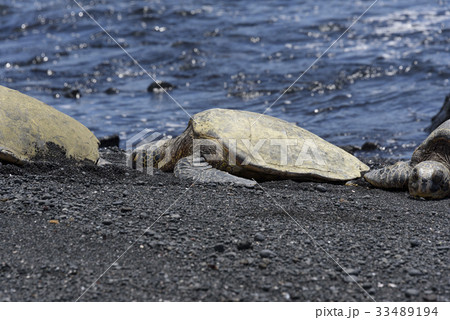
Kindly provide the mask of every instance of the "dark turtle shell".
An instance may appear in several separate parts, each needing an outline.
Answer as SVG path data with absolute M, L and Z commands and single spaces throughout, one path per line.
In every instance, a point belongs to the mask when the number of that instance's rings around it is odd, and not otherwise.
M 436 129 L 417 147 L 412 156 L 411 160 L 411 164 L 414 165 L 424 161 L 435 161 L 440 162 L 450 169 L 450 120 L 443 123 Z

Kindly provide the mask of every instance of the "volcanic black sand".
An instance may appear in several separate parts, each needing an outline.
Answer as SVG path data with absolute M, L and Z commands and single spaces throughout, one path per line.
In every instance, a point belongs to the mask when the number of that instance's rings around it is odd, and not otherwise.
M 316 301 L 392 301 L 450 301 L 449 257 L 450 241 L 449 236 L 450 200 L 428 201 L 413 199 L 405 192 L 390 192 L 371 188 L 362 180 L 351 186 L 288 181 L 266 182 L 253 189 L 218 185 L 198 185 L 176 179 L 172 174 L 158 172 L 148 175 L 125 167 L 122 151 L 112 149 L 103 151 L 103 156 L 116 164 L 103 167 L 88 165 L 41 163 L 24 166 L 0 165 L 0 228 L 1 238 L 0 269 L 0 301 L 76 301 L 97 278 L 96 283 L 81 297 L 80 301 Z M 117 262 L 112 263 L 130 247 Z

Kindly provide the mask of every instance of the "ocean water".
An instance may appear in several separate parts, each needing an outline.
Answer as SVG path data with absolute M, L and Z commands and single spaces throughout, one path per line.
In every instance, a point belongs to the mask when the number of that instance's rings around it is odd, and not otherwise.
M 371 153 L 383 157 L 408 158 L 414 149 L 427 135 L 424 129 L 441 106 L 445 96 L 450 93 L 450 9 L 448 1 L 420 0 L 377 1 L 319 0 L 290 1 L 286 0 L 268 1 L 158 1 L 76 0 L 98 23 L 94 22 L 73 0 L 30 1 L 1 0 L 0 8 L 0 83 L 33 96 L 72 116 L 87 126 L 98 136 L 119 133 L 124 147 L 125 140 L 145 128 L 175 136 L 182 132 L 191 114 L 214 107 L 238 109 L 266 113 L 295 123 L 338 145 L 361 145 L 367 141 L 378 143 L 382 148 Z M 172 98 L 163 93 L 148 93 L 147 88 L 153 81 L 151 77 L 177 86 L 169 92 Z M 78 92 L 82 95 L 77 99 L 72 93 Z

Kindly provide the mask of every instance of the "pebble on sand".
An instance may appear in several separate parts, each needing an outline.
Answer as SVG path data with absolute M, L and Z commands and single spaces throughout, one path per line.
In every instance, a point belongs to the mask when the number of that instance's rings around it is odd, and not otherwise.
M 263 258 L 271 258 L 276 256 L 276 255 L 273 251 L 266 249 L 264 249 L 260 251 L 260 256 Z
M 252 248 L 252 243 L 249 241 L 241 241 L 237 243 L 237 249 L 240 250 L 247 250 Z
M 254 237 L 254 240 L 260 242 L 261 242 L 265 240 L 265 236 L 261 233 L 256 233 Z
M 405 291 L 405 295 L 408 297 L 418 296 L 420 293 L 421 292 L 417 289 L 411 288 Z
M 225 246 L 222 244 L 217 244 L 214 246 L 214 250 L 217 252 L 224 252 L 225 250 Z

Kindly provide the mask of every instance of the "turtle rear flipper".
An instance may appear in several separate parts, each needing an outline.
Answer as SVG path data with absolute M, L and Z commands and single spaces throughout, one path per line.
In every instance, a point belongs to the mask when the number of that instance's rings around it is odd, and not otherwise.
M 229 184 L 245 186 L 249 187 L 257 185 L 255 181 L 235 176 L 223 171 L 214 168 L 207 162 L 202 157 L 198 158 L 194 158 L 193 156 L 189 156 L 180 159 L 175 166 L 174 171 L 175 176 L 184 179 L 190 179 L 201 182 L 205 183 L 212 182 L 223 184 Z
M 409 161 L 407 162 L 398 162 L 393 165 L 382 168 L 377 170 L 373 170 L 365 174 L 364 177 L 367 181 L 376 187 L 390 189 L 407 189 L 409 177 L 411 173 L 412 169 Z

